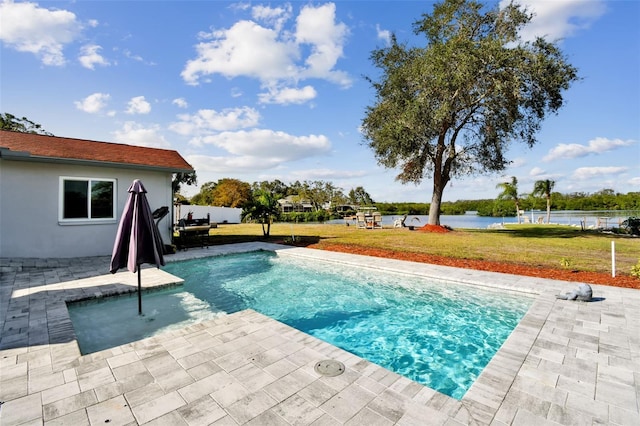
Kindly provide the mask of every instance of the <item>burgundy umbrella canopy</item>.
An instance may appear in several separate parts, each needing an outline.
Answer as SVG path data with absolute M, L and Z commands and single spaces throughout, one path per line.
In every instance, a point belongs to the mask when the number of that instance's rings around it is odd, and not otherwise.
M 129 271 L 138 273 L 138 302 L 139 314 L 142 314 L 140 265 L 144 263 L 154 264 L 158 267 L 164 265 L 162 240 L 146 197 L 147 192 L 140 180 L 135 179 L 128 190 L 129 195 L 121 217 L 112 253 L 110 272 L 114 273 L 125 266 Z

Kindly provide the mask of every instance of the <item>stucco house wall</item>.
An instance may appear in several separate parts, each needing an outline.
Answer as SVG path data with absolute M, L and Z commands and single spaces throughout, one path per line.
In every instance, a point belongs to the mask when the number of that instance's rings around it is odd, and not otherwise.
M 119 169 L 107 167 L 94 167 L 14 161 L 1 161 L 0 166 L 0 194 L 3 200 L 0 206 L 0 257 L 33 257 L 37 258 L 50 257 L 66 257 L 110 255 L 121 215 L 128 196 L 128 189 L 134 179 L 140 179 L 148 191 L 147 198 L 152 210 L 162 206 L 172 207 L 171 180 L 172 174 L 147 171 L 137 171 L 133 169 Z M 103 223 L 80 222 L 72 224 L 59 221 L 58 211 L 61 201 L 59 186 L 61 176 L 72 177 L 116 179 L 116 220 L 107 220 Z M 170 222 L 171 215 L 167 215 L 158 225 L 165 244 L 171 243 Z
M 0 130 L 0 258 L 62 258 L 111 255 L 119 222 L 128 196 L 128 189 L 135 179 L 140 179 L 147 190 L 147 199 L 152 210 L 165 206 L 169 208 L 169 213 L 157 223 L 164 244 L 171 244 L 173 199 L 172 184 L 173 173 L 193 171 L 192 167 L 175 151 L 147 148 L 128 145 L 17 133 Z M 74 178 L 104 180 L 113 180 L 115 197 L 112 204 L 115 208 L 115 218 L 101 219 L 61 219 L 63 202 L 63 178 Z

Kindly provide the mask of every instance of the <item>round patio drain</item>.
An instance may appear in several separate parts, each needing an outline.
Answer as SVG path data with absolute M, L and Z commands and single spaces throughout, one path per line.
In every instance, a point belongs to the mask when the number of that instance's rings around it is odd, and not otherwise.
M 332 377 L 337 376 L 341 374 L 345 371 L 345 367 L 343 363 L 333 360 L 325 360 L 318 362 L 315 366 L 314 370 L 319 374 L 325 376 Z

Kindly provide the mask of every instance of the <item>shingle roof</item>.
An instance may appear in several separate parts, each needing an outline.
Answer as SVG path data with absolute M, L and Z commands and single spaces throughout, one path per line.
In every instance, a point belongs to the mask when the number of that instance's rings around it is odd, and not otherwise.
M 78 162 L 98 162 L 107 165 L 163 169 L 175 172 L 191 172 L 193 168 L 177 151 L 113 143 L 77 139 L 42 135 L 0 130 L 0 149 L 6 148 L 15 153 L 25 152 L 30 155 L 26 158 L 42 160 Z

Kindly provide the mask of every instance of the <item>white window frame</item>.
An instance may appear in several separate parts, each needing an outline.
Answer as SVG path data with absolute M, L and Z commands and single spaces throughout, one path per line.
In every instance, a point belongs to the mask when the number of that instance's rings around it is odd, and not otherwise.
M 70 176 L 59 176 L 59 192 L 58 197 L 59 201 L 58 206 L 58 221 L 60 225 L 102 224 L 109 223 L 115 223 L 117 218 L 117 179 L 112 178 L 92 177 Z M 65 186 L 65 181 L 75 181 L 86 182 L 88 187 L 87 207 L 88 217 L 84 218 L 64 218 Z M 91 184 L 94 182 L 111 182 L 113 185 L 112 210 L 112 216 L 108 218 L 91 218 Z

